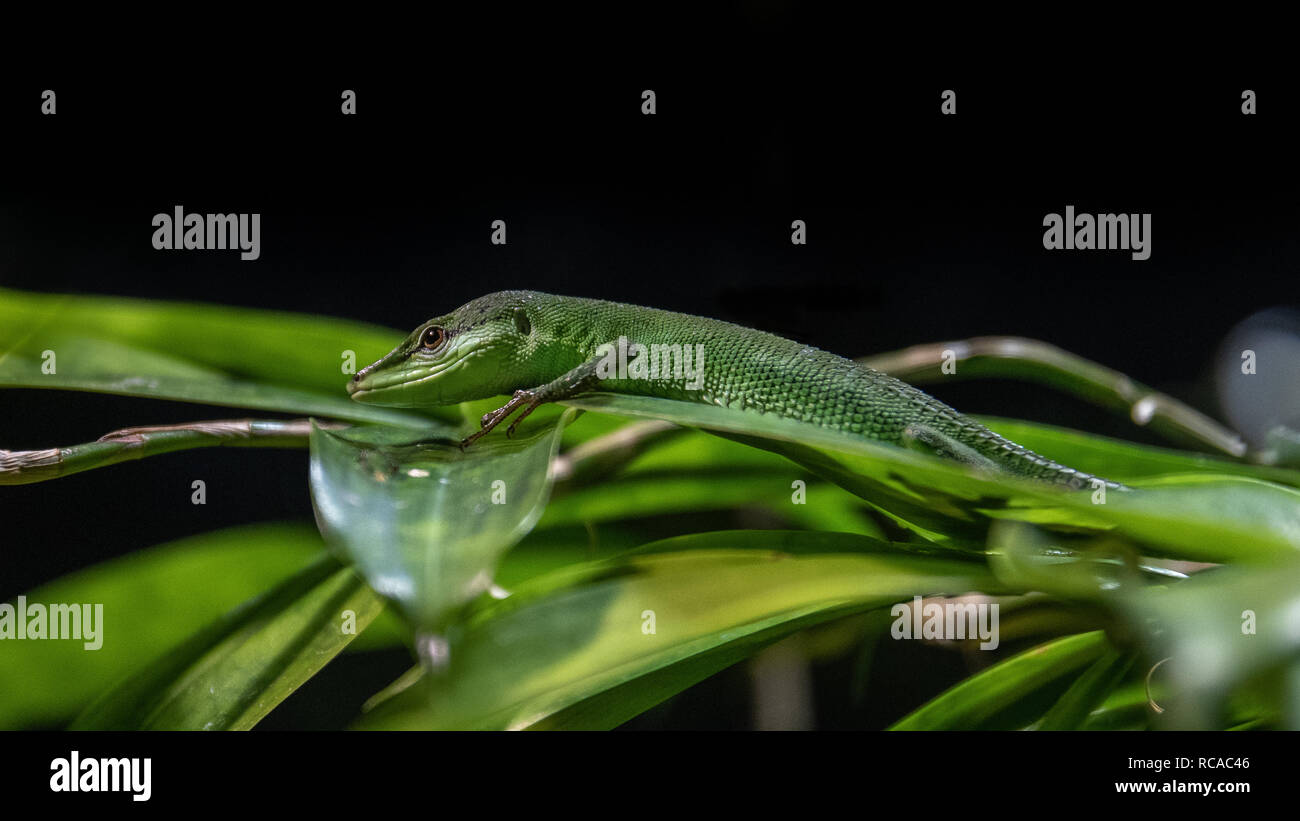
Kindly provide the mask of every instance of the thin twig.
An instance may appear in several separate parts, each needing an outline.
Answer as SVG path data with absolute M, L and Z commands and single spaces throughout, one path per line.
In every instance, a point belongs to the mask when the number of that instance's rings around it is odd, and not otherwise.
M 1239 435 L 1208 416 L 1178 400 L 1135 381 L 1121 373 L 1041 341 L 1017 337 L 993 336 L 921 345 L 858 360 L 866 365 L 912 383 L 923 384 L 953 377 L 1007 377 L 1050 385 L 1112 410 L 1124 413 L 1135 423 L 1179 443 L 1249 461 L 1266 462 L 1264 455 L 1253 453 Z M 941 367 L 946 360 L 960 364 L 953 373 L 944 374 Z
M 209 420 L 173 425 L 133 427 L 110 432 L 94 442 L 59 448 L 20 451 L 0 450 L 0 485 L 25 484 L 53 479 L 91 469 L 168 452 L 207 447 L 306 447 L 309 442 L 311 419 L 277 420 L 255 419 L 232 420 Z M 321 427 L 344 427 L 343 423 L 319 421 Z

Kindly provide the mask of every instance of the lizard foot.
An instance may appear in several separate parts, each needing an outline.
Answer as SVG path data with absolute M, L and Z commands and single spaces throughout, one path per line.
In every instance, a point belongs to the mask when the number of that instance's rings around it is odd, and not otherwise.
M 488 433 L 523 405 L 524 409 L 511 423 L 507 429 L 507 437 L 512 436 L 518 424 L 537 407 L 544 402 L 538 395 L 536 391 L 530 390 L 517 390 L 506 404 L 495 410 L 483 415 L 480 421 L 481 429 L 462 440 L 460 446 L 462 451 L 470 444 Z

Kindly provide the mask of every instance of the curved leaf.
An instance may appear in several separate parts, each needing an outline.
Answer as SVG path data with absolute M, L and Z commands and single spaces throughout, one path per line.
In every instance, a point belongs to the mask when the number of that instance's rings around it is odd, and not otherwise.
M 571 568 L 525 585 L 509 598 L 485 604 L 462 626 L 448 669 L 384 703 L 361 723 L 367 728 L 522 728 L 535 726 L 610 727 L 783 635 L 844 614 L 878 607 L 913 595 L 996 590 L 996 581 L 980 564 L 924 556 L 846 553 L 795 557 L 765 550 L 719 549 L 725 545 L 745 545 L 745 533 L 718 534 L 713 549 L 643 555 Z
M 1077 469 L 1099 474 L 1125 483 L 1149 477 L 1175 473 L 1209 473 L 1228 476 L 1241 476 L 1267 480 L 1295 487 L 1300 486 L 1300 470 L 1245 463 L 1207 454 L 1145 445 L 1049 425 L 999 417 L 980 416 L 979 420 L 998 433 L 1037 452 L 1053 454 L 1054 458 Z
M 1162 555 L 1199 561 L 1262 560 L 1292 555 L 1300 548 L 1300 490 L 1246 477 L 1192 473 L 1150 478 L 1133 492 L 1111 491 L 1100 504 L 1092 492 L 1067 492 L 1045 484 L 1002 475 L 983 474 L 953 462 L 773 416 L 667 399 L 598 394 L 568 402 L 576 407 L 643 418 L 664 418 L 679 424 L 698 427 L 778 452 L 867 500 L 928 539 L 984 540 L 992 521 L 1006 519 L 1063 529 L 1122 532 Z
M 1135 654 L 1109 649 L 1084 672 L 1061 697 L 1037 725 L 1036 729 L 1047 731 L 1080 729 L 1092 713 L 1122 681 L 1135 661 Z
M 1107 644 L 1103 631 L 1094 631 L 1051 641 L 1007 659 L 967 678 L 894 724 L 892 730 L 926 730 L 969 729 L 977 726 L 1029 694 L 1096 661 L 1106 652 Z
M 249 729 L 343 649 L 381 610 L 384 602 L 349 568 L 342 567 L 328 555 L 264 595 L 240 607 L 171 652 L 141 674 L 106 693 L 82 713 L 70 728 L 76 730 L 133 729 Z
M 104 689 L 135 672 L 242 602 L 273 587 L 322 555 L 325 546 L 314 528 L 307 524 L 261 524 L 222 530 L 156 546 L 86 568 L 26 592 L 28 603 L 101 603 L 106 623 L 101 648 L 91 651 L 74 641 L 5 641 L 0 644 L 0 728 L 55 726 L 66 722 Z
M 222 306 L 113 298 L 35 294 L 0 289 L 0 387 L 79 390 L 418 427 L 429 426 L 427 414 L 364 406 L 345 397 L 345 355 L 363 364 L 385 353 L 401 338 L 401 333 L 346 320 Z M 432 410 L 434 417 L 459 419 L 457 408 Z
M 462 451 L 456 442 L 425 441 L 415 434 L 394 429 L 312 430 L 311 493 L 322 531 L 328 540 L 357 566 L 376 590 L 395 601 L 421 632 L 440 632 L 455 609 L 490 589 L 499 557 L 529 532 L 541 514 L 551 487 L 550 468 L 569 412 L 549 425 L 541 422 L 524 428 L 513 440 L 502 437 L 479 441 L 470 451 Z
M 344 351 L 353 351 L 360 366 L 386 354 L 404 336 L 404 332 L 344 319 L 222 305 L 98 296 L 42 294 L 0 289 L 0 352 L 39 360 L 44 350 L 56 351 L 59 367 L 102 372 L 114 365 L 125 352 L 154 363 L 172 362 L 170 368 L 151 367 L 147 371 L 163 376 L 220 374 L 339 395 L 347 378 L 342 369 Z M 107 348 L 81 345 L 90 338 Z

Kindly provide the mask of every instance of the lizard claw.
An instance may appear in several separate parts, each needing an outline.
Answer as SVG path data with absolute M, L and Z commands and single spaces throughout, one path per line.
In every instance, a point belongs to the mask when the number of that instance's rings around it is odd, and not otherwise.
M 489 432 L 508 417 L 521 405 L 525 406 L 524 410 L 512 423 L 507 429 L 506 433 L 508 438 L 513 436 L 515 428 L 519 422 L 541 403 L 537 398 L 535 391 L 525 390 L 516 390 L 510 401 L 501 407 L 482 416 L 480 422 L 480 430 L 463 439 L 460 444 L 462 451 L 470 444 Z

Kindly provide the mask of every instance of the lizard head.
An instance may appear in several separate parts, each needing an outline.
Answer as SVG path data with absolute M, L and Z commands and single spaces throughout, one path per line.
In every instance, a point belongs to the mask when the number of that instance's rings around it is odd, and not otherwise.
M 447 314 L 429 320 L 415 328 L 407 338 L 387 355 L 357 372 L 346 388 L 353 399 L 364 403 L 401 407 L 448 405 L 512 392 L 527 361 L 527 348 L 532 329 L 527 307 L 537 295 L 522 291 L 497 292 L 474 300 Z

